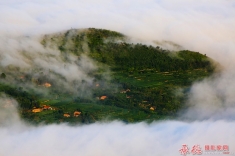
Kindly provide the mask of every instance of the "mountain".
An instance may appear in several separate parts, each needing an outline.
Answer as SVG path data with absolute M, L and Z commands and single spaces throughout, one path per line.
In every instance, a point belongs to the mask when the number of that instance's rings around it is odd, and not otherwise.
M 19 103 L 22 117 L 26 120 L 36 123 L 44 122 L 47 123 L 62 122 L 77 123 L 90 123 L 102 120 L 121 120 L 127 122 L 150 121 L 168 118 L 173 118 L 177 117 L 177 112 L 185 107 L 184 102 L 190 89 L 191 84 L 213 74 L 215 70 L 214 62 L 207 56 L 199 53 L 187 50 L 175 51 L 166 50 L 158 46 L 131 43 L 130 38 L 118 32 L 101 29 L 90 28 L 86 29 L 73 29 L 63 32 L 45 35 L 41 38 L 40 42 L 46 52 L 35 57 L 30 72 L 23 70 L 15 76 L 18 70 L 12 67 L 4 68 L 1 78 L 0 90 L 6 94 L 16 99 Z M 34 56 L 23 53 L 28 59 Z M 14 84 L 11 80 L 13 76 L 14 78 Z M 40 66 L 34 62 L 40 62 Z

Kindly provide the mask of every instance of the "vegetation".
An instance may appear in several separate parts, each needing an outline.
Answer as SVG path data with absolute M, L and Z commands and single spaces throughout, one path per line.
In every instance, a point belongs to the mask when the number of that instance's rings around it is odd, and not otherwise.
M 154 120 L 169 118 L 174 118 L 179 109 L 184 107 L 183 103 L 186 97 L 190 86 L 193 82 L 198 81 L 212 74 L 214 69 L 210 60 L 208 57 L 199 53 L 186 50 L 173 52 L 156 47 L 137 44 L 127 43 L 125 35 L 112 31 L 90 28 L 83 30 L 70 30 L 62 34 L 46 35 L 42 41 L 43 46 L 56 45 L 62 53 L 72 53 L 79 56 L 84 52 L 100 64 L 110 67 L 112 79 L 108 84 L 116 86 L 116 88 L 105 89 L 98 85 L 93 90 L 93 95 L 91 99 L 86 99 L 79 97 L 75 97 L 65 93 L 62 94 L 58 97 L 47 95 L 40 95 L 33 92 L 25 91 L 21 88 L 5 85 L 3 82 L 0 86 L 0 91 L 14 97 L 20 103 L 21 115 L 27 120 L 37 123 L 43 122 L 50 123 L 56 122 L 85 123 L 90 123 L 102 120 L 113 120 L 117 119 L 127 122 L 136 122 L 145 120 L 150 122 Z M 43 108 L 43 105 L 51 106 L 51 110 L 44 110 L 38 113 L 33 113 L 32 108 Z M 73 114 L 75 111 L 82 112 L 78 117 L 74 117 Z M 102 73 L 102 69 L 100 73 L 93 74 L 98 78 Z M 55 91 L 52 86 L 50 90 L 52 95 Z M 1 78 L 5 78 L 8 76 L 2 73 Z M 64 113 L 70 115 L 70 117 L 64 117 Z

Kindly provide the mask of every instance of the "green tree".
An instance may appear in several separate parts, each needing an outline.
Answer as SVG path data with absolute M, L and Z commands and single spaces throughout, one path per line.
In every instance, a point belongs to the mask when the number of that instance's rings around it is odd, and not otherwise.
M 6 78 L 6 74 L 4 73 L 2 73 L 1 76 L 1 78 L 5 79 Z

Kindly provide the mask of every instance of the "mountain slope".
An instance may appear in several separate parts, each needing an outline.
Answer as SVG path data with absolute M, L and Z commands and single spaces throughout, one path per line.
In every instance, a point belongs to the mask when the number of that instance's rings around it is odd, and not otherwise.
M 176 117 L 177 112 L 184 107 L 183 103 L 185 98 L 187 98 L 187 92 L 190 86 L 193 82 L 198 81 L 212 74 L 215 68 L 212 64 L 211 59 L 206 56 L 199 53 L 186 50 L 173 52 L 162 48 L 138 44 L 129 43 L 126 36 L 117 32 L 100 29 L 89 28 L 78 30 L 74 29 L 59 33 L 46 35 L 42 38 L 41 43 L 45 49 L 56 49 L 64 62 L 61 67 L 69 70 L 71 65 L 80 66 L 83 66 L 84 60 L 89 62 L 88 58 L 92 58 L 95 65 L 94 69 L 86 71 L 87 76 L 83 78 L 77 77 L 70 82 L 68 88 L 74 88 L 73 90 L 69 90 L 62 86 L 56 78 L 61 81 L 68 81 L 69 75 L 64 75 L 57 71 L 53 71 L 51 66 L 47 74 L 40 75 L 40 69 L 33 72 L 39 76 L 35 77 L 32 76 L 25 81 L 36 84 L 35 88 L 48 84 L 52 85 L 44 89 L 47 93 L 43 94 L 25 89 L 19 89 L 6 83 L 4 76 L 2 78 L 1 90 L 17 99 L 20 104 L 22 111 L 22 116 L 29 121 L 50 123 L 55 122 L 68 122 L 72 123 L 77 122 L 88 123 L 106 119 L 110 120 L 117 119 L 129 122 L 134 122 L 146 120 L 151 121 L 164 118 L 172 118 Z M 44 104 L 54 109 L 50 110 L 44 110 L 38 113 L 32 113 L 33 107 L 40 108 L 44 108 Z M 82 112 L 78 117 L 72 117 L 75 111 Z M 85 80 L 88 75 L 93 82 Z M 86 70 L 87 63 L 86 62 L 82 70 Z M 70 117 L 64 117 L 65 114 L 70 115 Z

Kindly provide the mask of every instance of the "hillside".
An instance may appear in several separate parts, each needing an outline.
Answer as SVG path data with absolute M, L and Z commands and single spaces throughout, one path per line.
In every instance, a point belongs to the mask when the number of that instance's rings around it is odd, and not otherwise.
M 51 68 L 47 74 L 38 74 L 36 78 L 30 75 L 23 75 L 24 79 L 17 80 L 18 84 L 34 83 L 35 88 L 30 90 L 23 87 L 25 85 L 16 86 L 9 83 L 6 79 L 11 74 L 11 69 L 6 70 L 1 76 L 0 90 L 5 93 L 13 97 L 20 103 L 21 115 L 25 120 L 36 123 L 44 122 L 47 123 L 61 122 L 80 123 L 90 123 L 102 120 L 121 120 L 127 122 L 150 121 L 168 118 L 175 118 L 178 111 L 184 107 L 183 104 L 192 83 L 200 80 L 211 75 L 215 71 L 210 58 L 200 53 L 187 50 L 173 52 L 162 48 L 158 46 L 154 47 L 141 44 L 128 43 L 128 37 L 120 33 L 107 30 L 90 28 L 80 30 L 72 29 L 65 32 L 50 34 L 43 36 L 41 43 L 46 49 L 57 49 L 64 61 L 64 69 L 73 59 L 79 67 L 84 57 L 92 58 L 92 62 L 96 65 L 95 69 L 87 72 L 87 75 L 92 78 L 92 83 L 88 82 L 85 77 L 78 80 L 74 80 L 70 83 L 75 89 L 69 90 L 55 79 L 55 75 L 66 82 L 66 78 L 56 73 Z M 37 92 L 37 88 L 47 90 L 42 93 Z M 42 71 L 34 69 L 34 73 L 42 73 Z M 38 108 L 38 113 L 31 112 L 36 111 Z

